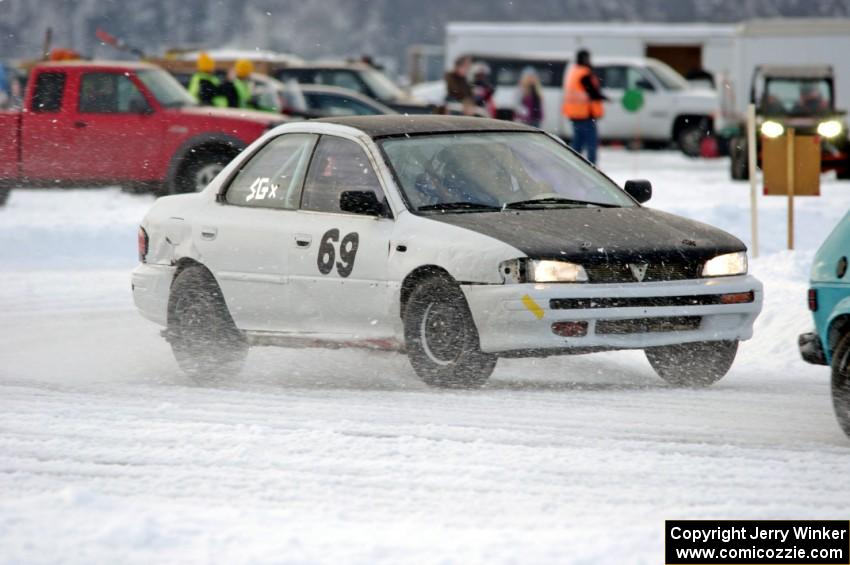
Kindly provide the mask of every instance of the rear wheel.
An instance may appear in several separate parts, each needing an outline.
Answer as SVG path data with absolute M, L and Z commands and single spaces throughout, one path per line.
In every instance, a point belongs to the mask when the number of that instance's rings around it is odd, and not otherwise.
M 247 354 L 247 343 L 234 324 L 217 283 L 206 269 L 198 265 L 187 267 L 179 273 L 173 283 L 170 296 L 167 334 L 174 356 L 182 370 L 198 381 L 208 381 L 223 377 L 238 374 Z
M 172 193 L 183 193 L 200 192 L 212 181 L 235 156 L 233 152 L 225 151 L 221 152 L 210 149 L 199 149 L 190 153 L 186 160 L 180 168 L 177 175 L 172 184 Z
M 850 332 L 841 338 L 833 354 L 832 363 L 832 396 L 834 409 L 839 425 L 846 435 L 850 438 Z
M 710 341 L 649 348 L 645 350 L 646 357 L 653 368 L 660 377 L 672 385 L 679 386 L 701 387 L 710 385 L 721 379 L 729 370 L 736 356 L 739 341 Z
M 6 203 L 8 199 L 9 195 L 11 191 L 11 187 L 6 187 L 0 186 L 0 206 L 4 206 Z
M 446 277 L 434 276 L 421 281 L 412 292 L 405 308 L 404 318 L 405 340 L 408 357 L 417 375 L 428 385 L 449 388 L 475 388 L 483 386 L 494 370 L 497 360 L 496 356 L 480 351 L 479 336 L 464 296 L 459 287 Z
M 699 157 L 701 154 L 701 144 L 703 139 L 706 135 L 706 132 L 701 124 L 683 126 L 679 131 L 676 137 L 677 145 L 684 154 L 690 157 Z

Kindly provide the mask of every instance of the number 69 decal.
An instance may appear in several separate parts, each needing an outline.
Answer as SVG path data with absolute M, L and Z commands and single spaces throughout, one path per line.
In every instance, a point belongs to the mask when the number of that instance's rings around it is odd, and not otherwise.
M 339 245 L 339 256 L 340 260 L 336 262 L 336 250 L 334 243 L 338 242 L 340 234 L 338 229 L 335 228 L 327 231 L 322 237 L 318 251 L 317 264 L 320 273 L 327 275 L 333 270 L 335 263 L 338 274 L 342 277 L 347 277 L 351 274 L 359 244 L 359 234 L 355 232 L 350 233 L 343 237 Z

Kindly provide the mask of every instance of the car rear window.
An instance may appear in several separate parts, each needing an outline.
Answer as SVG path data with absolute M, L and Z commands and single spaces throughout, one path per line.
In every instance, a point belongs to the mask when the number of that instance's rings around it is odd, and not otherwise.
M 34 112 L 58 112 L 61 108 L 66 80 L 66 74 L 63 72 L 40 72 L 36 78 L 31 110 Z
M 266 208 L 293 209 L 298 207 L 304 177 L 317 136 L 312 134 L 284 134 L 270 141 L 243 165 L 227 189 L 225 199 L 227 203 L 243 206 Z

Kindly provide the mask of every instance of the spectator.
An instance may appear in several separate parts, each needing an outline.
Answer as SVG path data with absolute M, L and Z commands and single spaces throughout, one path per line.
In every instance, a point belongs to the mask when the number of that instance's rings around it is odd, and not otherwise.
M 228 106 L 234 108 L 254 108 L 252 90 L 248 81 L 254 69 L 252 61 L 245 59 L 239 59 L 235 63 L 228 80 L 222 83 L 220 89 L 221 94 L 227 99 Z
M 228 99 L 220 94 L 221 80 L 214 74 L 215 66 L 215 61 L 206 52 L 202 52 L 198 55 L 197 64 L 197 72 L 191 77 L 188 89 L 189 93 L 197 100 L 199 104 L 209 106 L 228 107 Z
M 447 72 L 444 77 L 446 85 L 446 104 L 457 103 L 463 104 L 463 115 L 474 115 L 475 104 L 472 89 L 467 79 L 468 74 L 471 66 L 471 58 L 467 56 L 461 56 L 456 59 L 453 69 Z
M 491 80 L 491 72 L 489 67 L 486 63 L 480 62 L 473 66 L 472 72 L 473 76 L 472 89 L 474 101 L 476 105 L 485 109 L 490 117 L 496 117 L 496 109 L 493 97 L 495 89 Z
M 562 110 L 562 114 L 572 121 L 573 129 L 572 147 L 579 153 L 586 153 L 587 160 L 594 164 L 597 162 L 598 135 L 596 122 L 603 117 L 604 113 L 603 101 L 608 100 L 601 92 L 598 78 L 594 75 L 591 65 L 590 54 L 587 50 L 583 49 L 577 52 L 576 63 L 570 67 L 566 77 L 564 99 Z
M 515 111 L 515 120 L 539 128 L 543 117 L 543 102 L 542 87 L 538 75 L 532 67 L 526 67 L 522 71 L 518 85 L 518 99 Z

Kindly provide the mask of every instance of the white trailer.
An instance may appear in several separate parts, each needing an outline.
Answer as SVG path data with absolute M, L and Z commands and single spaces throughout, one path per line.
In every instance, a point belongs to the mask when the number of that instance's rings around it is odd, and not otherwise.
M 799 18 L 769 20 L 754 20 L 737 24 L 682 23 L 632 23 L 610 22 L 578 23 L 490 23 L 478 22 L 448 23 L 446 30 L 446 68 L 458 56 L 468 53 L 503 55 L 518 53 L 561 53 L 570 60 L 579 48 L 586 48 L 598 56 L 645 56 L 662 60 L 684 75 L 695 69 L 705 69 L 718 78 L 724 113 L 742 115 L 749 98 L 750 81 L 755 66 L 759 64 L 799 64 L 832 65 L 836 76 L 837 107 L 850 110 L 850 18 L 821 19 Z
M 750 97 L 750 87 L 753 73 L 756 65 L 827 65 L 832 67 L 835 79 L 835 107 L 842 110 L 850 110 L 850 19 L 844 18 L 829 19 L 794 19 L 756 20 L 743 23 L 736 29 L 734 50 L 731 68 L 731 91 L 734 98 L 734 107 L 739 114 L 743 114 Z
M 466 53 L 481 53 L 504 54 L 537 52 L 562 53 L 570 59 L 579 48 L 588 48 L 594 55 L 613 56 L 650 57 L 662 60 L 684 75 L 695 68 L 705 68 L 717 71 L 731 70 L 730 63 L 733 57 L 736 26 L 727 24 L 690 24 L 597 22 L 576 24 L 570 23 L 448 23 L 446 30 L 446 68 L 450 67 L 455 58 Z

